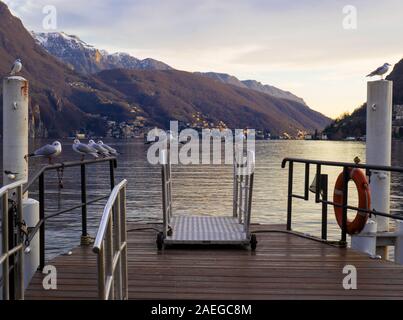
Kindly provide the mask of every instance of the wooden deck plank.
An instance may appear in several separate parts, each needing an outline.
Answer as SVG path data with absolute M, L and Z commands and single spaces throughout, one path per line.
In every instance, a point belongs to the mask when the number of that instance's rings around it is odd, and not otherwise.
M 134 299 L 322 299 L 403 299 L 403 267 L 386 261 L 375 260 L 349 249 L 341 249 L 315 241 L 276 231 L 285 229 L 283 226 L 268 226 L 261 225 L 252 227 L 256 230 L 271 230 L 277 232 L 258 233 L 258 250 L 254 253 L 248 249 L 237 247 L 211 248 L 191 247 L 171 248 L 161 252 L 157 251 L 155 243 L 156 230 L 133 231 L 129 233 L 128 247 L 129 283 L 129 298 Z M 45 291 L 42 285 L 43 275 L 37 272 L 26 293 L 26 299 L 97 299 L 96 256 L 92 252 L 90 247 L 80 247 L 73 250 L 72 256 L 60 256 L 49 262 L 58 269 L 58 291 Z M 342 286 L 343 267 L 348 264 L 354 265 L 358 272 L 358 290 L 344 290 Z M 128 229 L 132 230 L 145 227 L 139 224 L 131 224 Z

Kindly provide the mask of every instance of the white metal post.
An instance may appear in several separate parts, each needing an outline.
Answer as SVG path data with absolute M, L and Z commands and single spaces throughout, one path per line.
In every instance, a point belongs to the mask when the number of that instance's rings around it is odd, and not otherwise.
M 370 165 L 391 166 L 391 150 L 392 128 L 392 107 L 393 85 L 392 81 L 381 80 L 379 81 L 368 82 L 367 119 L 367 139 L 366 162 Z M 386 213 L 390 213 L 390 173 L 386 172 L 382 172 L 372 171 L 370 184 L 371 194 L 372 209 Z M 384 217 L 377 217 L 378 232 L 384 232 L 389 231 L 389 219 Z
M 392 115 L 393 81 L 381 80 L 368 82 L 367 91 L 367 117 L 366 122 L 367 126 L 366 141 L 366 163 L 370 165 L 391 166 Z M 381 172 L 372 170 L 370 179 L 371 203 L 370 209 L 386 213 L 390 213 L 390 173 L 386 172 Z M 369 220 L 366 227 L 361 234 L 352 237 L 352 248 L 372 255 L 376 254 L 377 233 L 389 231 L 389 218 L 377 216 L 374 220 Z M 387 251 L 385 247 L 385 249 L 377 252 L 387 259 Z
M 28 109 L 29 97 L 29 84 L 27 80 L 18 76 L 7 77 L 3 81 L 3 184 L 6 185 L 14 182 L 18 180 L 27 180 L 28 174 L 28 162 L 26 157 L 28 154 L 28 119 L 29 113 Z M 29 247 L 25 250 L 22 269 L 24 273 L 24 279 L 18 279 L 23 282 L 26 289 L 39 264 L 39 237 L 37 234 L 31 242 Z M 36 200 L 30 199 L 25 199 L 21 205 L 23 218 L 28 227 L 35 227 L 39 220 L 39 204 Z M 26 192 L 25 198 L 29 195 Z
M 3 184 L 6 185 L 15 182 L 15 180 L 21 180 L 27 178 L 28 174 L 28 164 L 26 158 L 28 151 L 28 115 L 29 85 L 27 80 L 21 77 L 15 76 L 3 79 L 3 178 Z M 6 174 L 5 171 L 11 172 L 13 174 Z
M 366 162 L 371 165 L 390 166 L 391 162 L 392 118 L 393 82 L 385 80 L 368 82 L 367 113 L 367 139 Z M 390 172 L 381 172 L 373 170 L 370 178 L 371 200 L 371 209 L 386 213 L 390 212 Z M 376 219 L 378 232 L 389 232 L 389 218 L 377 216 Z M 380 255 L 387 259 L 388 254 L 386 246 L 377 250 Z

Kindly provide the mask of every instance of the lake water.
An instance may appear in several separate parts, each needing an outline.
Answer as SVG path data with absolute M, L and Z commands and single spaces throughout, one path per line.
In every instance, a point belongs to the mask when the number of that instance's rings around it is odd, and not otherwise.
M 286 157 L 352 162 L 357 155 L 365 162 L 365 143 L 356 142 L 308 141 L 256 141 L 256 169 L 252 211 L 252 222 L 271 224 L 286 223 L 286 217 L 288 169 L 281 169 L 281 161 Z M 223 165 L 216 166 L 206 165 L 179 166 L 173 166 L 173 204 L 175 213 L 211 215 L 232 215 L 232 167 Z M 105 141 L 119 150 L 123 154 L 118 157 L 118 168 L 116 172 L 116 183 L 124 178 L 128 180 L 127 203 L 129 221 L 144 221 L 153 222 L 161 220 L 161 184 L 160 167 L 149 164 L 146 156 L 148 147 L 139 139 Z M 49 258 L 69 250 L 79 244 L 81 229 L 81 211 L 77 210 L 47 221 L 46 235 L 47 257 Z M 80 204 L 80 168 L 66 169 L 64 176 L 64 188 L 60 192 L 57 186 L 58 182 L 56 174 L 49 173 L 46 179 L 46 208 L 49 212 Z M 310 202 L 294 199 L 293 229 L 319 236 L 321 223 L 321 205 L 315 204 L 312 194 Z M 88 198 L 105 195 L 109 190 L 108 163 L 88 167 Z M 403 209 L 403 176 L 392 175 L 392 213 Z M 88 220 L 90 235 L 95 235 L 105 201 L 88 207 Z M 295 164 L 294 190 L 303 195 L 304 166 Z M 393 146 L 393 166 L 403 166 L 403 142 L 394 141 Z M 71 150 L 72 140 L 63 140 L 64 151 L 59 161 L 79 160 L 79 156 Z M 332 240 L 339 240 L 340 232 L 334 218 L 333 209 L 329 207 L 329 233 Z M 325 168 L 323 173 L 329 174 L 329 193 L 332 194 L 333 186 L 340 170 L 336 168 Z M 30 175 L 47 161 L 33 158 L 30 162 Z M 34 140 L 29 142 L 31 150 L 50 141 Z M 30 196 L 37 199 L 37 184 L 34 184 Z M 357 205 L 356 192 L 352 192 L 350 204 Z

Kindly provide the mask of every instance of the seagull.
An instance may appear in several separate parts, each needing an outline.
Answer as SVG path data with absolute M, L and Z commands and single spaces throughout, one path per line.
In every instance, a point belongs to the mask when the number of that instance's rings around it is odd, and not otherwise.
M 109 151 L 103 146 L 102 146 L 99 144 L 95 143 L 94 139 L 89 141 L 89 146 L 95 149 L 99 154 L 103 156 L 107 156 L 109 155 Z
M 100 140 L 99 142 L 98 140 L 98 145 L 99 145 L 104 148 L 112 155 L 116 156 L 120 153 L 117 150 L 103 143 L 104 142 Z
M 383 75 L 384 75 L 389 71 L 389 67 L 392 65 L 388 63 L 385 63 L 384 65 L 378 68 L 374 71 L 368 75 L 367 76 L 367 77 L 380 76 L 381 76 L 381 79 L 383 79 Z
M 5 169 L 4 174 L 7 175 L 8 179 L 13 180 L 15 180 L 17 175 L 18 175 L 18 173 L 6 170 Z
M 28 158 L 36 158 L 40 157 L 49 159 L 49 164 L 53 163 L 52 162 L 52 159 L 58 156 L 62 153 L 62 146 L 60 142 L 56 141 L 51 144 L 46 145 L 38 149 L 34 152 L 28 155 Z
M 19 59 L 17 59 L 14 63 L 11 70 L 10 75 L 13 76 L 20 72 L 22 69 L 22 61 Z
M 88 145 L 80 142 L 80 140 L 76 139 L 75 139 L 73 144 L 72 147 L 74 151 L 82 155 L 81 161 L 83 161 L 85 156 L 87 155 L 91 155 L 95 158 L 98 158 L 97 150 L 92 147 L 91 147 Z

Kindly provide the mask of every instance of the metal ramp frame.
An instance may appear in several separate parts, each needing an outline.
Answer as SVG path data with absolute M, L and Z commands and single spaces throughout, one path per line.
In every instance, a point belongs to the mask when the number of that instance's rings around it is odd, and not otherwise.
M 166 245 L 184 244 L 189 245 L 250 245 L 252 250 L 256 249 L 257 241 L 255 235 L 250 233 L 251 212 L 255 162 L 255 156 L 253 152 L 243 153 L 237 152 L 234 158 L 233 177 L 233 211 L 232 216 L 203 216 L 181 215 L 174 215 L 172 207 L 172 177 L 171 173 L 172 167 L 170 159 L 169 150 L 162 150 L 160 155 L 162 182 L 162 200 L 163 222 L 163 231 L 158 234 L 157 239 L 157 245 L 160 250 Z

